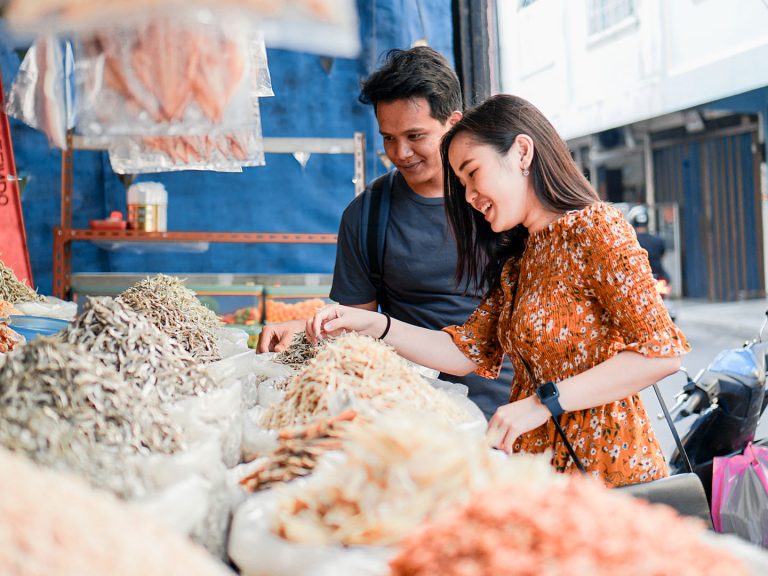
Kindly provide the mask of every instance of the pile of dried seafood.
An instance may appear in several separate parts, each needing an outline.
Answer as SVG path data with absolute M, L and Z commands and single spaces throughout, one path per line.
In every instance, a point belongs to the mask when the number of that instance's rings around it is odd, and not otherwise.
M 310 424 L 280 430 L 278 438 L 278 446 L 266 459 L 260 467 L 241 480 L 240 484 L 253 493 L 271 487 L 277 483 L 289 481 L 295 478 L 305 476 L 314 470 L 320 456 L 330 451 L 340 449 L 343 435 L 346 425 L 357 417 L 357 413 L 351 409 L 329 419 L 320 419 Z
M 588 574 L 596 576 L 611 576 L 617 574 L 636 576 L 652 574 L 743 575 L 750 573 L 740 561 L 721 546 L 711 547 L 705 542 L 703 525 L 677 515 L 671 508 L 651 504 L 608 489 L 590 479 L 570 477 L 560 487 L 547 489 L 533 485 L 522 485 L 513 490 L 505 488 L 479 492 L 472 497 L 469 505 L 415 532 L 404 541 L 402 549 L 390 564 L 393 576 L 457 576 L 495 574 L 539 575 L 544 574 Z
M 180 447 L 179 430 L 173 426 L 157 400 L 148 397 L 138 388 L 128 385 L 114 369 L 104 366 L 83 347 L 65 343 L 53 337 L 38 337 L 13 353 L 0 357 L 0 444 L 12 450 L 24 453 L 39 463 L 50 466 L 67 468 L 83 474 L 95 485 L 122 493 L 127 483 L 121 462 L 129 454 L 171 453 Z
M 454 403 L 446 394 L 435 389 L 409 367 L 406 360 L 399 356 L 392 347 L 372 338 L 351 333 L 339 337 L 325 345 L 305 367 L 288 381 L 284 401 L 267 408 L 260 423 L 265 427 L 273 429 L 302 423 L 316 416 L 333 414 L 336 410 L 330 406 L 334 403 L 344 403 L 350 400 L 362 400 L 373 408 L 380 410 L 401 406 L 441 415 L 450 422 L 457 423 L 467 420 L 468 414 Z
M 300 369 L 316 356 L 318 351 L 328 340 L 324 340 L 315 345 L 308 340 L 303 330 L 295 335 L 290 345 L 282 352 L 275 355 L 273 361 L 280 364 L 289 366 L 295 369 Z
M 19 302 L 38 301 L 46 300 L 25 284 L 19 281 L 14 272 L 0 260 L 0 300 L 4 300 L 14 304 Z
M 342 464 L 320 468 L 302 484 L 293 483 L 282 487 L 273 531 L 288 540 L 314 544 L 362 544 L 385 545 L 397 543 L 426 519 L 435 517 L 466 502 L 473 490 L 500 484 L 530 483 L 539 484 L 558 481 L 546 457 L 525 455 L 508 458 L 493 453 L 483 439 L 456 432 L 451 425 L 428 414 L 392 411 L 366 420 L 356 419 L 345 428 L 342 446 L 346 459 Z
M 199 362 L 213 362 L 221 359 L 216 331 L 220 324 L 216 314 L 201 304 L 192 291 L 185 287 L 178 278 L 161 274 L 141 280 L 118 297 L 134 310 L 144 313 L 163 332 L 175 339 Z
M 175 341 L 160 330 L 143 314 L 132 309 L 119 299 L 102 297 L 89 299 L 82 312 L 68 328 L 58 334 L 59 338 L 70 343 L 83 345 L 105 365 L 113 367 L 131 384 L 141 390 L 145 397 L 157 396 L 161 401 L 169 401 L 179 397 L 201 393 L 213 388 L 214 384 L 206 372 L 200 369 L 193 357 Z
M 0 321 L 0 353 L 12 351 L 17 343 L 17 340 L 14 336 L 12 331 L 8 327 L 6 323 Z

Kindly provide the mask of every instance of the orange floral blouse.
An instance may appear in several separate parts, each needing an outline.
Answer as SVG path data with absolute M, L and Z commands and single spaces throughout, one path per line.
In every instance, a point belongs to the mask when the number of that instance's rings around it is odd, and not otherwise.
M 476 373 L 491 378 L 498 377 L 503 355 L 508 354 L 515 369 L 510 395 L 510 403 L 534 394 L 534 386 L 517 352 L 524 357 L 539 384 L 550 380 L 557 382 L 585 371 L 625 350 L 651 357 L 670 357 L 682 355 L 691 349 L 684 336 L 672 322 L 655 287 L 646 253 L 639 245 L 633 229 L 618 210 L 601 202 L 581 210 L 570 212 L 528 238 L 522 257 L 508 261 L 503 268 L 500 287 L 483 300 L 464 325 L 446 327 L 458 347 L 478 365 Z M 581 461 L 591 474 L 612 487 L 658 479 L 668 474 L 666 463 L 640 396 L 636 394 L 625 399 L 586 410 L 566 413 L 559 420 Z M 514 452 L 538 453 L 553 449 L 553 464 L 560 472 L 576 470 L 551 421 L 521 436 L 514 445 Z

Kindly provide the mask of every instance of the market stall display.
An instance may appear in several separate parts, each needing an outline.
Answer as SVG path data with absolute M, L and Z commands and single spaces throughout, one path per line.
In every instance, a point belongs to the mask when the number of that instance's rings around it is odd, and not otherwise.
M 103 492 L 93 490 L 79 479 L 35 466 L 22 457 L 0 449 L 0 533 L 0 573 L 18 576 L 36 576 L 42 574 L 65 576 L 82 576 L 88 574 L 123 576 L 139 574 L 146 576 L 222 576 L 233 573 L 201 549 L 128 505 Z
M 20 340 L 17 334 L 9 328 L 6 322 L 0 320 L 0 353 L 5 353 L 13 350 Z
M 14 272 L 0 260 L 0 299 L 14 305 L 19 302 L 34 301 L 43 301 L 43 297 L 23 283 L 19 281 Z
M 415 532 L 404 541 L 401 551 L 391 562 L 392 576 L 495 574 L 514 574 L 537 576 L 541 574 L 640 575 L 674 575 L 683 574 L 712 575 L 749 573 L 738 557 L 705 541 L 704 524 L 677 515 L 671 508 L 654 505 L 613 492 L 593 480 L 576 477 L 569 477 L 555 489 L 533 483 L 522 484 L 514 488 L 496 488 L 476 493 L 465 506 Z
M 89 299 L 82 312 L 70 326 L 60 333 L 61 340 L 85 346 L 93 356 L 106 366 L 112 367 L 123 376 L 126 382 L 137 388 L 146 398 L 155 398 L 162 402 L 166 402 L 188 396 L 201 394 L 215 388 L 217 384 L 198 365 L 192 355 L 175 340 L 159 329 L 146 315 L 131 308 L 121 299 L 103 297 Z
M 0 360 L 0 444 L 12 450 L 25 454 L 38 463 L 78 472 L 95 485 L 123 495 L 130 490 L 131 478 L 122 464 L 128 455 L 156 453 L 169 454 L 181 447 L 181 432 L 172 422 L 157 398 L 147 397 L 140 388 L 129 386 L 113 368 L 103 365 L 82 346 L 65 343 L 53 337 L 40 337 Z
M 266 409 L 261 424 L 267 428 L 276 429 L 308 421 L 313 417 L 331 415 L 347 403 L 361 400 L 380 411 L 399 405 L 405 405 L 437 414 L 448 421 L 456 424 L 472 419 L 446 395 L 432 387 L 407 364 L 390 346 L 372 338 L 355 334 L 347 334 L 327 343 L 299 373 L 288 381 L 283 401 Z
M 314 345 L 308 340 L 303 330 L 295 335 L 290 345 L 283 351 L 276 354 L 273 360 L 274 362 L 288 366 L 294 369 L 299 369 L 316 356 L 319 350 L 327 341 L 320 342 Z
M 184 286 L 181 280 L 175 277 L 159 274 L 141 281 L 119 295 L 119 299 L 135 310 L 144 313 L 162 332 L 177 340 L 198 362 L 212 362 L 221 359 L 215 331 L 220 325 L 217 315 L 201 304 L 193 292 Z

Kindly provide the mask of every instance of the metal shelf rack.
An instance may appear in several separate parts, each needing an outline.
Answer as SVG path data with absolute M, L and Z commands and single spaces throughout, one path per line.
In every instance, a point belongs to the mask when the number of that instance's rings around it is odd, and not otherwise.
M 69 133 L 67 150 L 62 152 L 61 203 L 60 224 L 54 228 L 53 263 L 53 295 L 64 300 L 71 291 L 72 257 L 72 243 L 78 241 L 93 241 L 104 240 L 126 242 L 200 242 L 229 243 L 336 244 L 336 234 L 294 233 L 180 231 L 158 232 L 147 232 L 135 230 L 97 230 L 72 228 L 72 149 L 103 150 L 103 147 L 85 145 L 81 139 Z M 354 179 L 355 195 L 361 193 L 365 186 L 365 145 L 364 134 L 358 132 L 351 138 L 264 138 L 264 152 L 272 153 L 352 154 L 354 158 Z

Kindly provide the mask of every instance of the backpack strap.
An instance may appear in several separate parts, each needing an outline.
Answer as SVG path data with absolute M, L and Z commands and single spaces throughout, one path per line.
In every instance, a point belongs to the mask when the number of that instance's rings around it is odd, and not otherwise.
M 377 292 L 377 301 L 382 302 L 381 293 L 383 284 L 382 271 L 387 228 L 393 183 L 397 171 L 393 170 L 373 182 L 370 188 L 370 192 L 364 196 L 363 201 L 361 224 L 361 245 L 368 262 L 370 273 L 370 279 Z

